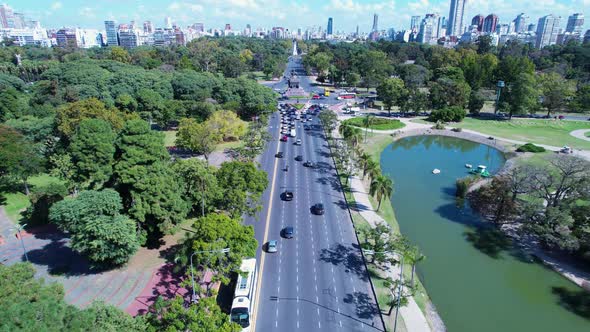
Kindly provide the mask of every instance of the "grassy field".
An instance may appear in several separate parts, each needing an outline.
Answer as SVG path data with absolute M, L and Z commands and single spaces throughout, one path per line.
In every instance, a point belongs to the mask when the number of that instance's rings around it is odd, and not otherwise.
M 588 132 L 585 132 L 585 136 L 588 137 L 590 137 L 590 131 L 586 131 Z
M 242 141 L 236 141 L 232 142 L 225 142 L 221 143 L 216 146 L 215 151 L 223 151 L 226 149 L 241 147 L 243 143 Z M 176 145 L 175 143 L 177 131 L 164 131 L 165 137 L 165 146 L 167 147 L 171 147 Z
M 306 105 L 304 104 L 298 103 L 296 104 L 292 104 L 292 106 L 299 110 L 300 110 Z
M 451 126 L 478 131 L 478 132 L 488 135 L 538 144 L 544 144 L 558 147 L 567 145 L 575 149 L 581 149 L 590 150 L 590 142 L 579 139 L 570 135 L 570 131 L 581 129 L 590 129 L 590 122 L 576 121 L 550 120 L 515 119 L 507 121 L 483 120 L 467 118 L 462 122 Z
M 16 188 L 0 193 L 3 198 L 2 203 L 7 215 L 12 221 L 17 222 L 21 219 L 21 212 L 30 206 L 30 200 L 24 193 L 24 188 L 21 183 L 16 183 Z M 62 181 L 47 174 L 43 174 L 29 178 L 29 186 L 32 191 L 36 187 L 42 187 L 54 183 L 61 183 Z
M 405 124 L 400 121 L 395 119 L 373 118 L 370 126 L 369 127 L 370 129 L 379 130 L 392 130 L 399 129 L 405 127 Z M 356 118 L 351 118 L 344 121 L 343 120 L 343 124 L 347 124 L 358 127 L 364 128 L 364 122 L 363 124 L 364 118 L 362 117 L 358 117 Z

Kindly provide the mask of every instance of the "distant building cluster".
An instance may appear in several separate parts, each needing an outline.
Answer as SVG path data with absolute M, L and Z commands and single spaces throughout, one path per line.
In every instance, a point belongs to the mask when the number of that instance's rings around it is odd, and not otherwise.
M 194 39 L 203 36 L 219 37 L 232 36 L 243 36 L 257 38 L 339 41 L 368 40 L 376 41 L 381 39 L 442 45 L 450 48 L 461 42 L 474 42 L 481 36 L 486 35 L 490 36 L 493 44 L 497 46 L 512 40 L 532 44 L 538 48 L 558 44 L 565 44 L 572 40 L 590 42 L 590 29 L 583 34 L 584 16 L 581 12 L 570 15 L 564 31 L 561 26 L 561 17 L 550 15 L 540 17 L 535 25 L 526 14 L 522 13 L 508 23 L 501 22 L 496 14 L 476 15 L 470 21 L 464 17 L 466 0 L 450 0 L 450 8 L 448 18 L 437 13 L 428 13 L 423 16 L 411 16 L 410 29 L 396 31 L 392 28 L 379 30 L 379 17 L 377 13 L 373 14 L 372 27 L 369 32 L 360 32 L 357 24 L 356 31 L 346 33 L 337 30 L 334 19 L 329 17 L 326 25 L 319 25 L 293 30 L 279 26 L 275 26 L 269 29 L 258 28 L 253 30 L 249 23 L 243 30 L 235 29 L 228 23 L 221 29 L 214 28 L 206 29 L 203 23 L 195 23 L 186 27 L 180 27 L 169 17 L 164 18 L 163 27 L 156 27 L 150 20 L 137 25 L 135 21 L 127 23 L 118 23 L 112 20 L 104 21 L 104 30 L 75 28 L 44 29 L 38 21 L 26 20 L 24 14 L 16 12 L 7 5 L 0 5 L 0 38 L 21 45 L 32 45 L 87 48 L 109 46 L 119 46 L 129 49 L 144 45 L 164 46 L 169 45 L 184 45 Z

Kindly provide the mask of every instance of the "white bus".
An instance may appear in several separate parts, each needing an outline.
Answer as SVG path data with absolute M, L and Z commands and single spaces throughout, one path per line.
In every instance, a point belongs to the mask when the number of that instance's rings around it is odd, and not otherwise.
M 250 330 L 252 310 L 253 310 L 256 293 L 257 275 L 256 262 L 256 258 L 249 258 L 247 259 L 243 259 L 240 269 L 241 271 L 238 275 L 234 297 L 230 314 L 230 320 L 242 326 L 242 332 L 249 332 Z

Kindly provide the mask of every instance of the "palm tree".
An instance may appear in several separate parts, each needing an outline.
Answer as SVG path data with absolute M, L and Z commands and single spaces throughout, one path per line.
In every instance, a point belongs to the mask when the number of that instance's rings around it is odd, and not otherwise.
M 426 258 L 420 251 L 418 247 L 414 246 L 410 246 L 404 250 L 404 256 L 409 262 L 412 266 L 411 277 L 411 286 L 414 287 L 414 280 L 415 270 L 417 263 L 418 263 Z
M 359 145 L 362 139 L 360 130 L 357 128 L 351 128 L 350 132 L 348 133 L 348 137 L 346 137 L 347 141 L 351 144 L 353 148 Z
M 383 198 L 390 198 L 393 192 L 393 180 L 386 176 L 380 174 L 371 182 L 370 189 L 370 194 L 374 196 L 378 201 L 378 206 L 377 211 L 379 211 Z
M 381 171 L 378 164 L 373 160 L 372 159 L 367 162 L 367 164 L 364 170 L 363 177 L 363 179 L 365 175 L 368 175 L 370 180 L 371 181 L 377 177 L 381 174 Z
M 366 143 L 366 140 L 368 129 L 372 123 L 374 118 L 374 115 L 369 114 L 364 117 L 363 122 L 365 129 L 365 135 L 364 140 Z
M 363 179 L 366 174 L 366 172 L 367 166 L 369 161 L 371 161 L 371 157 L 368 153 L 360 151 L 359 152 L 358 158 L 359 166 L 362 168 L 363 172 Z

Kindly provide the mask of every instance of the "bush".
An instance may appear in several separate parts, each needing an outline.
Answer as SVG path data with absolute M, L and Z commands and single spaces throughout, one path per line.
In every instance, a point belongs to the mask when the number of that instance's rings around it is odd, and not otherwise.
M 462 132 L 462 128 L 458 127 L 459 128 L 453 128 L 452 131 L 455 132 L 459 133 Z
M 439 120 L 440 121 L 437 121 L 435 125 L 431 128 L 438 130 L 444 130 L 445 128 L 445 126 L 443 122 Z
M 516 152 L 524 152 L 541 153 L 546 151 L 546 149 L 540 146 L 537 146 L 531 143 L 527 143 L 527 144 L 521 146 L 517 148 Z
M 465 198 L 470 186 L 476 181 L 477 181 L 477 177 L 471 176 L 469 176 L 464 178 L 458 179 L 456 181 L 456 196 L 460 198 Z
M 432 111 L 429 117 L 429 121 L 436 122 L 436 121 L 451 122 L 461 122 L 466 115 L 465 109 L 455 106 L 448 107 L 438 110 Z

